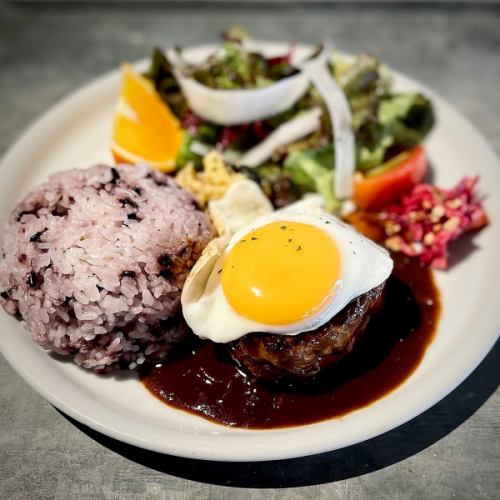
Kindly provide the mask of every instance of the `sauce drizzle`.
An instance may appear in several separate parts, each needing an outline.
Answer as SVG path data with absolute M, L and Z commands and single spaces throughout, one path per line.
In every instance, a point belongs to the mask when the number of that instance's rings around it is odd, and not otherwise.
M 198 415 L 221 424 L 246 428 L 274 428 L 303 425 L 341 416 L 374 402 L 398 387 L 416 369 L 435 333 L 440 313 L 440 298 L 430 270 L 407 258 L 396 255 L 394 271 L 388 282 L 385 305 L 371 320 L 363 338 L 353 353 L 336 365 L 327 369 L 318 377 L 305 385 L 264 385 L 241 373 L 226 353 L 225 346 L 206 341 L 196 341 L 187 355 L 169 361 L 142 374 L 141 379 L 146 388 L 167 404 Z

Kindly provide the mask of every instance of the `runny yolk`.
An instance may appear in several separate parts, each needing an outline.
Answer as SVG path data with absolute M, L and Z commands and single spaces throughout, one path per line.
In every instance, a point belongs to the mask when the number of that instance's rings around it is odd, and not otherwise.
M 254 321 L 271 325 L 287 325 L 310 317 L 320 310 L 333 292 L 335 284 L 340 276 L 340 253 L 333 239 L 324 231 L 317 227 L 301 223 L 279 221 L 270 223 L 251 231 L 232 247 L 224 261 L 221 279 L 225 297 L 234 310 L 242 316 Z

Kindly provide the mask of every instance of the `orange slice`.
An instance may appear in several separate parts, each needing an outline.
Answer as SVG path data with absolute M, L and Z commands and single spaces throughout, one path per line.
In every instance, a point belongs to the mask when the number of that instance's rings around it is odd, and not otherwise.
M 151 82 L 135 72 L 131 66 L 124 64 L 122 70 L 122 83 L 120 95 L 115 112 L 113 124 L 111 148 L 115 161 L 129 163 L 145 162 L 153 168 L 164 171 L 171 171 L 175 169 L 175 160 L 182 142 L 182 130 L 177 119 L 156 92 Z

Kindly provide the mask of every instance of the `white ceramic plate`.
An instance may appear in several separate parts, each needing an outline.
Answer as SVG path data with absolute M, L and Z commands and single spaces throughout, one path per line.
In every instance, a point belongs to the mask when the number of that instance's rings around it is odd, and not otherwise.
M 421 413 L 444 397 L 471 373 L 495 342 L 500 321 L 496 292 L 500 277 L 498 220 L 500 216 L 500 164 L 492 151 L 474 127 L 441 98 L 408 78 L 396 74 L 396 84 L 402 90 L 421 90 L 433 100 L 439 121 L 426 146 L 434 168 L 435 182 L 444 187 L 453 185 L 464 175 L 481 174 L 480 190 L 486 194 L 485 204 L 492 223 L 474 238 L 476 249 L 447 272 L 437 274 L 437 282 L 442 294 L 443 311 L 436 337 L 416 371 L 396 390 L 371 405 L 340 418 L 300 427 L 265 431 L 228 428 L 167 406 L 155 398 L 136 379 L 119 376 L 99 377 L 68 362 L 57 361 L 32 342 L 29 334 L 20 327 L 16 320 L 4 313 L 0 313 L 0 348 L 7 360 L 27 382 L 56 407 L 81 422 L 109 436 L 140 447 L 179 456 L 226 461 L 267 460 L 303 456 L 344 447 L 384 433 Z M 108 145 L 113 110 L 119 87 L 120 75 L 118 69 L 94 81 L 57 104 L 30 127 L 8 151 L 0 167 L 0 216 L 3 222 L 14 205 L 32 186 L 45 180 L 50 173 L 74 167 L 86 167 L 95 163 L 111 161 Z M 267 44 L 266 49 L 283 52 L 284 45 Z M 193 49 L 192 56 L 201 56 L 208 48 Z

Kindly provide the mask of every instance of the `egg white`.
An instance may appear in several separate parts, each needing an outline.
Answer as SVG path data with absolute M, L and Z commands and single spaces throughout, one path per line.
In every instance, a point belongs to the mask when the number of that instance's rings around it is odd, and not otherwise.
M 251 332 L 264 332 L 289 335 L 294 335 L 319 328 L 344 308 L 349 302 L 384 282 L 389 276 L 394 265 L 387 251 L 363 236 L 350 226 L 321 210 L 314 200 L 307 200 L 290 207 L 261 216 L 232 235 L 228 242 L 218 242 L 220 252 L 217 259 L 213 253 L 209 263 L 212 268 L 203 270 L 208 279 L 198 280 L 198 290 L 183 291 L 182 302 L 184 316 L 189 326 L 197 336 L 221 343 L 226 343 L 237 339 Z M 251 231 L 275 221 L 292 222 L 307 224 L 321 229 L 333 239 L 340 253 L 341 262 L 340 275 L 332 289 L 322 309 L 314 315 L 301 321 L 280 326 L 265 324 L 253 321 L 238 314 L 227 301 L 222 287 L 220 271 L 223 267 L 225 257 L 236 243 Z

